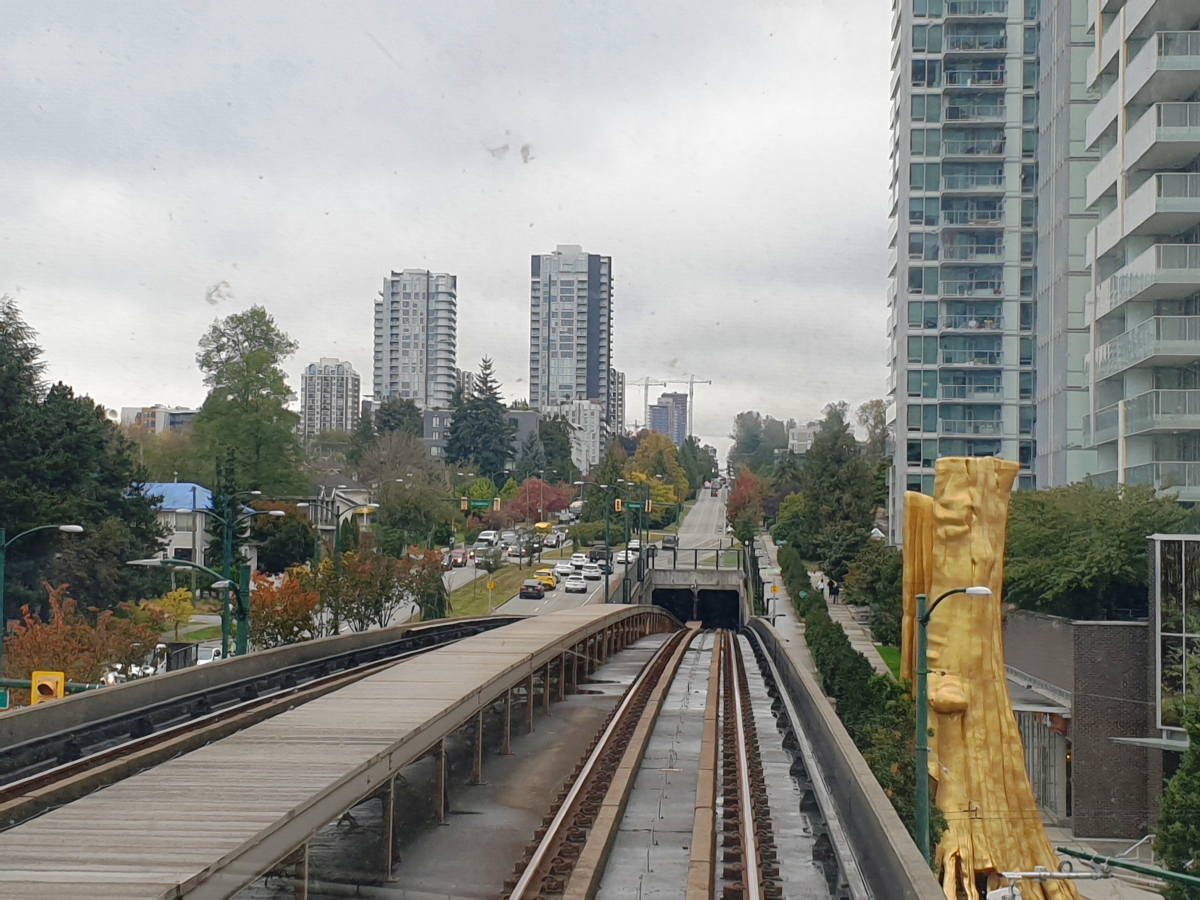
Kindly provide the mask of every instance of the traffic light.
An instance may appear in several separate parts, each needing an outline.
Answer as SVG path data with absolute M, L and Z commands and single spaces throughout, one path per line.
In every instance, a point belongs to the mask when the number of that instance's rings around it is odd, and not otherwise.
M 614 501 L 614 512 L 619 513 L 623 512 L 623 502 L 621 498 L 616 498 Z
M 35 705 L 41 702 L 63 698 L 65 691 L 66 678 L 64 672 L 34 671 L 31 675 L 31 705 Z
M 466 512 L 469 507 L 469 502 L 468 497 L 464 496 L 460 498 L 460 511 Z
M 501 507 L 501 497 L 494 497 L 492 501 L 492 507 L 493 511 L 499 511 Z
M 647 499 L 645 503 L 645 510 L 647 514 L 652 513 L 652 500 Z

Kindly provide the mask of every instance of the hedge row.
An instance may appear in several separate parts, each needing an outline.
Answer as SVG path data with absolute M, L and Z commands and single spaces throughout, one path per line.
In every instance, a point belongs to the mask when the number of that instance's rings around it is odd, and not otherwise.
M 786 546 L 779 548 L 778 558 L 784 582 L 798 614 L 805 622 L 805 637 L 827 695 L 834 699 L 839 717 L 909 831 L 913 832 L 915 817 L 915 729 L 914 704 L 905 685 L 898 684 L 888 676 L 877 674 L 862 654 L 853 649 L 842 627 L 830 618 L 823 596 L 811 586 L 804 562 L 794 548 Z M 941 812 L 935 806 L 931 811 L 931 842 L 935 845 L 945 825 Z

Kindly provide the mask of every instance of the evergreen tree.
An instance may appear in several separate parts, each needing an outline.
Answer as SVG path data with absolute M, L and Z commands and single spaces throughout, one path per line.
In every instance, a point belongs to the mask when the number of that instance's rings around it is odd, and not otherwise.
M 519 484 L 530 478 L 542 476 L 548 466 L 545 451 L 538 432 L 532 430 L 522 445 L 519 459 L 512 476 Z
M 1171 871 L 1192 874 L 1193 863 L 1200 855 L 1200 710 L 1195 703 L 1191 703 L 1185 713 L 1184 723 L 1190 743 L 1188 749 L 1184 751 L 1176 772 L 1167 783 L 1159 801 L 1159 818 L 1155 829 L 1154 850 L 1162 865 Z M 1200 896 L 1200 889 L 1168 884 L 1162 895 L 1170 900 L 1197 900 Z
M 601 463 L 592 471 L 589 480 L 598 485 L 608 485 L 612 488 L 607 492 L 598 487 L 584 489 L 584 504 L 580 520 L 587 522 L 602 521 L 605 513 L 605 498 L 606 492 L 610 499 L 623 496 L 617 483 L 625 477 L 624 470 L 628 458 L 620 440 L 615 438 L 608 448 Z
M 347 462 L 356 467 L 360 465 L 368 450 L 375 445 L 378 437 L 371 416 L 363 415 L 360 419 L 359 423 L 352 435 L 346 455 Z
M 573 435 L 575 428 L 563 414 L 556 414 L 542 420 L 539 426 L 539 433 L 545 456 L 545 466 L 549 480 L 570 483 L 580 479 L 581 474 L 572 459 Z M 551 479 L 550 473 L 555 474 Z
M 377 432 L 381 434 L 398 431 L 420 438 L 424 431 L 424 418 L 421 410 L 414 401 L 408 398 L 393 397 L 382 402 L 375 414 L 374 425 Z
M 138 486 L 148 480 L 132 454 L 134 448 L 89 397 L 76 397 L 69 387 L 60 383 L 48 388 L 42 383 L 43 366 L 32 330 L 24 323 L 14 301 L 0 297 L 0 520 L 10 540 L 28 529 L 49 524 L 79 524 L 85 533 L 70 536 L 49 530 L 25 536 L 7 552 L 3 622 L 13 618 L 23 603 L 41 609 L 47 596 L 39 581 L 69 582 L 83 605 L 109 609 L 130 598 L 163 594 L 163 574 L 124 565 L 126 560 L 158 554 L 161 536 L 152 501 Z
M 445 456 L 452 463 L 473 459 L 478 465 L 480 474 L 490 477 L 498 476 L 506 470 L 516 432 L 516 425 L 508 421 L 507 412 L 500 398 L 500 384 L 495 380 L 492 359 L 484 358 L 481 363 L 474 396 L 460 405 L 453 414 Z
M 307 486 L 297 467 L 299 445 L 293 429 L 300 418 L 286 406 L 295 396 L 287 383 L 282 361 L 295 352 L 299 345 L 278 328 L 274 320 L 263 307 L 257 306 L 215 322 L 199 341 L 200 350 L 196 358 L 210 392 L 194 422 L 196 439 L 212 459 L 225 459 L 231 453 L 243 482 L 270 495 L 297 492 Z

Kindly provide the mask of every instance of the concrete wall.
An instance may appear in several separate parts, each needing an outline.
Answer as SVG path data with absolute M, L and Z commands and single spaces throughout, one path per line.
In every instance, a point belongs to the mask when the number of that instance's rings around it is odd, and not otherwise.
M 917 847 L 811 672 L 799 657 L 808 653 L 807 648 L 784 641 L 777 631 L 763 619 L 753 618 L 748 624 L 762 639 L 778 668 L 801 721 L 800 725 L 811 742 L 822 774 L 836 800 L 838 814 L 854 849 L 856 861 L 873 896 L 890 900 L 940 900 L 943 894 Z
M 1006 610 L 1003 626 L 1005 664 L 1067 691 L 1074 691 L 1074 640 L 1071 621 L 1064 618 L 1016 609 Z
M 1146 622 L 1076 622 L 1072 622 L 1074 675 L 1073 764 L 1073 822 L 1075 835 L 1084 838 L 1139 838 L 1151 829 L 1162 784 L 1162 751 L 1113 743 L 1112 737 L 1145 737 L 1154 735 L 1154 666 L 1150 643 L 1150 628 Z

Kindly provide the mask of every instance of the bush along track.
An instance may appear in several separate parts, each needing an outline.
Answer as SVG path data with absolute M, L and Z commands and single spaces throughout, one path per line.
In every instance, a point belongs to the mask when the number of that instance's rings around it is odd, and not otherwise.
M 863 656 L 853 649 L 842 627 L 831 619 L 823 598 L 811 588 L 805 565 L 794 548 L 786 546 L 779 548 L 778 558 L 784 582 L 797 613 L 805 622 L 805 637 L 826 694 L 835 700 L 837 713 L 911 835 L 915 819 L 915 731 L 914 704 L 906 682 L 899 684 L 887 676 L 877 674 Z M 931 810 L 931 842 L 935 847 L 945 826 L 941 811 L 934 806 Z

